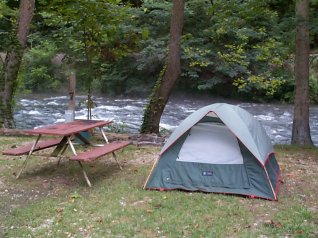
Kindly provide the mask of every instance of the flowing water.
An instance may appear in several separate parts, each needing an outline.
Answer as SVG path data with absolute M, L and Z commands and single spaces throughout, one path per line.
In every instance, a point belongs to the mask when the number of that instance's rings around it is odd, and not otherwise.
M 284 104 L 265 104 L 230 101 L 222 99 L 208 98 L 195 98 L 182 97 L 184 98 L 177 97 L 171 99 L 166 107 L 161 120 L 160 126 L 165 129 L 172 130 L 184 119 L 190 114 L 201 107 L 214 103 L 221 102 L 225 102 L 235 104 L 245 109 L 255 116 L 262 124 L 270 137 L 273 143 L 280 144 L 286 144 L 290 143 L 293 115 L 293 106 Z M 64 115 L 68 105 L 68 97 L 64 96 L 50 96 L 50 97 L 30 95 L 21 99 L 17 99 L 15 113 L 16 128 L 22 129 L 31 128 L 64 121 Z M 132 133 L 138 133 L 142 120 L 143 110 L 147 100 L 143 98 L 121 98 L 95 97 L 94 100 L 96 107 L 92 109 L 93 119 L 110 119 L 114 121 L 114 129 L 123 130 Z M 310 120 L 311 134 L 314 144 L 318 146 L 318 105 L 310 107 Z M 76 96 L 76 103 L 77 107 L 75 113 L 75 119 L 86 119 L 87 111 L 85 107 L 85 96 Z

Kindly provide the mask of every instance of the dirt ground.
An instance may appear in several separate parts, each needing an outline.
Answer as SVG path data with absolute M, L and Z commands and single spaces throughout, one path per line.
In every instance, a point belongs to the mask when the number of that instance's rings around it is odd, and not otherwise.
M 302 148 L 290 148 L 286 147 L 283 149 L 277 149 L 276 151 L 277 157 L 280 167 L 282 174 L 279 195 L 280 198 L 291 197 L 297 197 L 310 211 L 318 212 L 318 149 Z
M 62 160 L 60 165 L 57 167 L 57 158 L 46 158 L 44 163 L 43 158 L 53 150 L 47 149 L 40 152 L 35 153 L 40 156 L 32 157 L 23 171 L 19 179 L 14 178 L 22 165 L 25 156 L 12 156 L 0 155 L 0 199 L 6 202 L 0 203 L 0 214 L 5 215 L 9 213 L 13 209 L 24 205 L 29 202 L 54 195 L 58 195 L 62 187 L 70 187 L 83 186 L 85 182 L 77 163 L 67 161 L 66 159 Z M 151 145 L 142 145 L 132 146 L 133 150 L 133 155 L 128 158 L 118 158 L 122 166 L 133 169 L 141 165 L 149 165 L 149 168 L 157 157 L 161 147 Z M 111 156 L 87 164 L 94 172 L 94 179 L 97 180 L 103 177 L 103 174 L 110 174 L 118 169 Z M 7 149 L 12 148 L 27 142 L 28 138 L 24 137 L 0 137 L 0 151 Z

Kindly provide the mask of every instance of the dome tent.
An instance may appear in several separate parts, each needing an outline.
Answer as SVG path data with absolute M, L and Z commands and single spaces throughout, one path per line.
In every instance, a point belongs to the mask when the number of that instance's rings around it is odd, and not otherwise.
M 197 191 L 238 194 L 254 197 L 258 197 L 273 200 L 277 200 L 277 196 L 279 183 L 280 169 L 275 157 L 273 147 L 269 138 L 261 124 L 249 113 L 245 110 L 237 106 L 223 103 L 217 103 L 202 108 L 196 111 L 186 118 L 173 132 L 163 147 L 144 186 L 147 189 L 156 189 L 161 190 L 180 189 L 192 191 Z

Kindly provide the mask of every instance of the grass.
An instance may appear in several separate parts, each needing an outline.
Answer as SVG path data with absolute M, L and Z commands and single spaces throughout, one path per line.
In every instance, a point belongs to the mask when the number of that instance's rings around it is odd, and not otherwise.
M 123 164 L 124 170 L 120 170 L 111 156 L 84 165 L 93 185 L 92 189 L 87 186 L 77 163 L 64 160 L 60 166 L 56 166 L 56 159 L 33 158 L 17 181 L 13 176 L 22 164 L 22 159 L 0 155 L 0 237 L 151 237 L 312 237 L 318 237 L 318 150 L 311 148 L 302 148 L 287 146 L 276 146 L 277 159 L 282 169 L 282 181 L 279 194 L 279 201 L 275 202 L 258 199 L 251 199 L 243 197 L 208 193 L 193 193 L 177 191 L 163 192 L 142 190 L 142 186 L 155 159 L 160 149 L 156 147 L 139 147 L 131 146 L 121 152 L 117 152 L 118 160 Z M 24 137 L 0 137 L 1 144 L 0 149 L 3 150 L 28 139 Z

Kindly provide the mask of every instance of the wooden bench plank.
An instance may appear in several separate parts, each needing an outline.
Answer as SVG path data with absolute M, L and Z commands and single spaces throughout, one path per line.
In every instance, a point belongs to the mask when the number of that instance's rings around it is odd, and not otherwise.
M 33 142 L 15 148 L 9 149 L 5 151 L 2 152 L 3 155 L 10 155 L 17 156 L 27 154 L 29 153 L 34 143 Z M 59 137 L 58 139 L 54 139 L 39 141 L 34 149 L 34 151 L 36 151 L 52 147 L 60 143 L 61 139 Z
M 96 159 L 105 155 L 111 153 L 115 151 L 123 148 L 127 146 L 132 143 L 129 141 L 117 141 L 109 144 L 105 144 L 104 146 L 99 147 L 95 147 L 94 149 L 84 152 L 77 154 L 79 155 L 73 156 L 69 159 L 71 160 L 82 161 L 90 161 Z

